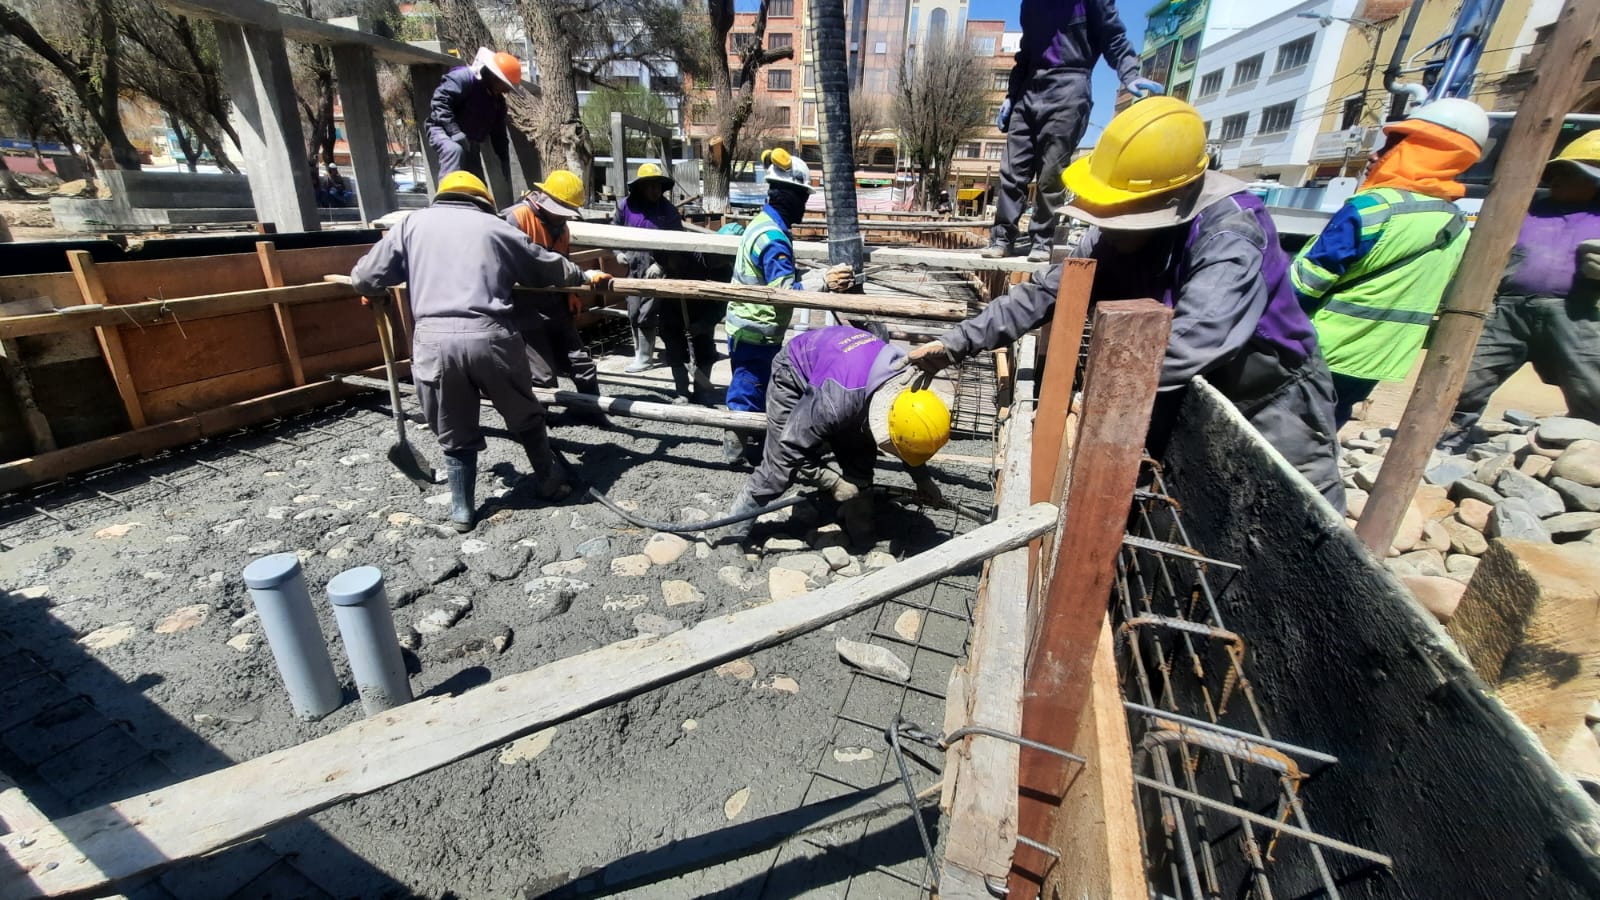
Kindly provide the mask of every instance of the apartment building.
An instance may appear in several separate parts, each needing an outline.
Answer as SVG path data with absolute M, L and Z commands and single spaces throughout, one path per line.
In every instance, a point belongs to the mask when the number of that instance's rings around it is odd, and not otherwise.
M 754 109 L 741 138 L 741 145 L 763 148 L 778 146 L 795 147 L 800 145 L 803 85 L 807 81 L 814 82 L 814 70 L 805 64 L 810 41 L 803 0 L 769 0 L 767 21 L 763 41 L 765 47 L 791 46 L 795 48 L 794 56 L 758 70 L 753 90 Z M 704 142 L 715 135 L 717 126 L 715 100 L 708 85 L 696 85 L 688 100 L 688 132 L 696 158 L 705 158 Z M 755 13 L 737 13 L 725 49 L 735 90 L 741 87 L 742 50 L 754 36 Z
M 994 124 L 1006 95 L 1015 55 L 1020 48 L 1021 31 L 1007 31 L 1002 20 L 972 20 L 967 23 L 967 40 L 969 49 L 984 65 L 984 84 L 987 100 L 982 130 L 958 149 L 951 169 L 959 190 L 955 200 L 968 205 L 980 207 L 987 202 L 999 183 L 999 173 L 1004 154 L 1005 136 Z

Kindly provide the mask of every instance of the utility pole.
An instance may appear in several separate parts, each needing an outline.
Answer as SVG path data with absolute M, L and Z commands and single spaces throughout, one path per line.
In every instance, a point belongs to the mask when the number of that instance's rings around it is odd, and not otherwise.
M 807 4 L 811 12 L 815 43 L 817 85 L 821 96 L 819 123 L 822 146 L 829 264 L 848 263 L 858 275 L 863 269 L 864 249 L 858 220 L 849 100 L 849 76 L 846 47 L 846 25 L 843 0 L 816 0 Z
M 1556 21 L 1548 50 L 1507 136 L 1502 158 L 1510 164 L 1499 167 L 1460 265 L 1441 305 L 1441 323 L 1355 533 L 1375 555 L 1384 556 L 1412 499 L 1432 451 L 1454 409 L 1509 254 L 1514 245 L 1542 171 L 1542 161 L 1548 159 L 1564 119 L 1578 96 L 1583 76 L 1595 54 L 1597 33 L 1600 29 L 1600 4 L 1590 0 L 1567 0 Z

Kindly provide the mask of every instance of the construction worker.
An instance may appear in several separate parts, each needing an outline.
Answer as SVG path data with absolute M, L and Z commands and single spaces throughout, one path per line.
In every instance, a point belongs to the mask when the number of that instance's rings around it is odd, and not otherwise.
M 629 322 L 635 345 L 635 358 L 623 371 L 637 374 L 651 368 L 655 338 L 660 327 L 678 393 L 685 398 L 691 394 L 687 361 L 689 351 L 683 301 L 659 301 L 654 297 L 628 296 L 627 301 Z M 684 231 L 680 214 L 668 195 L 674 183 L 656 163 L 643 163 L 628 186 L 628 195 L 616 208 L 611 224 L 645 229 Z M 700 277 L 704 268 L 688 253 L 636 250 L 616 253 L 633 278 Z M 714 338 L 707 332 L 705 342 L 710 343 L 709 352 L 698 352 L 696 393 L 702 397 L 709 388 L 709 369 L 715 358 Z M 702 317 L 717 312 L 713 303 L 713 309 L 702 312 Z M 670 317 L 671 328 L 662 320 Z M 713 332 L 716 319 L 711 319 Z
M 1155 298 L 1173 309 L 1171 335 L 1161 373 L 1150 444 L 1158 453 L 1188 381 L 1200 374 L 1232 401 L 1259 432 L 1341 512 L 1345 504 L 1337 463 L 1331 378 L 1318 350 L 1315 334 L 1288 281 L 1289 258 L 1279 246 L 1275 227 L 1261 202 L 1238 179 L 1208 169 L 1204 123 L 1194 107 L 1176 99 L 1157 97 L 1137 102 L 1110 121 L 1093 151 L 1068 167 L 1063 179 L 1073 197 L 1066 212 L 1091 224 L 1074 253 L 1097 261 L 1091 300 Z M 1014 288 L 983 311 L 909 354 L 912 363 L 934 372 L 978 352 L 1007 344 L 1051 318 L 1062 273 L 1059 265 Z
M 1141 77 L 1138 53 L 1128 41 L 1113 0 L 1021 0 L 1022 39 L 995 126 L 1006 135 L 991 243 L 981 254 L 994 259 L 1021 253 L 1023 247 L 1032 246 L 1028 256 L 1031 261 L 1049 261 L 1058 214 L 1065 200 L 1061 177 L 1084 134 L 1091 107 L 1090 75 L 1097 59 L 1103 57 L 1129 91 L 1140 96 L 1164 93 L 1164 85 Z M 1018 223 L 1037 175 L 1038 181 L 1030 227 L 1031 245 L 1018 243 Z
M 1579 136 L 1545 165 L 1543 179 L 1548 195 L 1535 201 L 1524 221 L 1499 287 L 1494 307 L 1478 343 L 1450 425 L 1439 448 L 1459 453 L 1475 441 L 1475 427 L 1495 389 L 1528 361 L 1542 380 L 1560 387 L 1570 415 L 1600 423 L 1600 131 Z
M 1405 381 L 1431 327 L 1433 314 L 1465 250 L 1469 235 L 1464 211 L 1451 202 L 1466 195 L 1458 176 L 1480 159 L 1490 129 L 1487 114 L 1476 103 L 1450 97 L 1421 105 L 1407 119 L 1384 126 L 1386 144 L 1372 156 L 1361 188 L 1334 215 L 1318 237 L 1298 254 L 1290 271 L 1292 284 L 1313 323 L 1336 393 L 1335 424 L 1342 427 L 1352 417 L 1354 405 L 1365 400 L 1380 381 Z
M 584 308 L 578 295 L 540 294 L 537 299 L 520 301 L 516 313 L 518 329 L 526 344 L 532 386 L 547 389 L 557 388 L 557 371 L 570 377 L 578 393 L 600 396 L 597 367 L 577 330 L 576 317 Z M 505 219 L 523 232 L 535 245 L 570 259 L 570 232 L 566 222 L 579 216 L 584 193 L 580 178 L 568 170 L 555 170 L 505 213 Z M 569 410 L 571 417 L 597 425 L 606 424 L 606 417 L 598 411 Z
M 450 521 L 459 532 L 471 531 L 475 520 L 474 492 L 477 454 L 486 446 L 479 424 L 480 395 L 490 400 L 528 456 L 534 474 L 533 493 L 539 500 L 556 501 L 571 493 L 564 473 L 549 444 L 544 408 L 533 393 L 525 348 L 517 332 L 511 289 L 516 282 L 532 286 L 572 286 L 604 283 L 610 277 L 601 272 L 581 272 L 571 261 L 532 244 L 526 236 L 500 218 L 481 179 L 466 171 L 444 177 L 431 205 L 408 216 L 357 262 L 350 275 L 355 289 L 365 295 L 380 295 L 386 288 L 406 282 L 413 321 L 412 371 L 423 412 L 445 455 L 451 495 Z
M 796 481 L 825 490 L 840 506 L 841 517 L 850 541 L 861 546 L 873 544 L 871 485 L 879 449 L 904 461 L 920 493 L 937 503 L 942 495 L 924 465 L 949 440 L 950 412 L 944 401 L 931 390 L 911 387 L 917 373 L 905 370 L 905 351 L 866 331 L 844 325 L 805 331 L 795 337 L 775 356 L 767 396 L 768 423 L 763 457 L 729 514 L 747 513 L 773 501 Z M 747 519 L 730 527 L 730 535 L 742 542 L 747 539 L 754 519 Z M 838 470 L 823 466 L 823 454 L 831 448 Z
M 465 168 L 481 178 L 485 175 L 479 155 L 480 145 L 487 141 L 500 162 L 502 174 L 509 181 L 509 148 L 506 95 L 520 84 L 522 77 L 521 62 L 513 55 L 480 47 L 470 65 L 453 68 L 442 77 L 432 96 L 426 128 L 429 143 L 438 156 L 440 177 Z

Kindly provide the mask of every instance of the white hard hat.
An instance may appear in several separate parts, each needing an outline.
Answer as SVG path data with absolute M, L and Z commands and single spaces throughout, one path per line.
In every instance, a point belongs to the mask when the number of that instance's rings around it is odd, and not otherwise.
M 1442 98 L 1419 106 L 1409 114 L 1408 119 L 1430 122 L 1458 133 L 1470 139 L 1482 150 L 1487 143 L 1489 135 L 1489 120 L 1485 111 L 1478 105 L 1468 100 L 1457 98 Z
M 809 168 L 805 162 L 782 147 L 763 151 L 761 158 L 764 165 L 765 180 L 769 183 L 785 183 L 802 187 L 808 192 L 812 190 Z

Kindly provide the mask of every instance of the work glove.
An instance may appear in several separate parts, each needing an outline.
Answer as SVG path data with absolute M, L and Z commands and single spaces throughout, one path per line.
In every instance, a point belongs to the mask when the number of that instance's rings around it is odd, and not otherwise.
M 1591 240 L 1582 242 L 1578 246 L 1578 256 L 1579 270 L 1583 278 L 1600 281 L 1600 240 Z
M 934 374 L 955 363 L 950 353 L 940 341 L 933 341 L 921 345 L 910 352 L 907 358 L 908 363 L 915 366 L 925 373 Z
M 825 272 L 823 281 L 825 289 L 830 292 L 848 292 L 855 284 L 855 274 L 849 263 L 842 263 L 831 267 Z
M 614 257 L 619 264 L 625 268 L 629 266 L 631 258 L 629 252 L 619 250 L 614 252 Z
M 664 277 L 664 271 L 658 262 L 652 262 L 645 272 L 643 277 L 647 279 L 659 279 Z
M 853 500 L 859 496 L 861 492 L 859 487 L 845 478 L 839 473 L 831 468 L 823 467 L 817 472 L 816 483 L 821 490 L 826 491 L 834 501 L 843 504 Z
M 600 289 L 609 289 L 613 276 L 601 270 L 595 269 L 585 270 L 582 274 L 584 283 L 593 288 Z
M 756 517 L 752 516 L 729 525 L 724 535 L 725 538 L 737 543 L 743 544 L 748 542 Z M 756 503 L 750 491 L 747 486 L 735 500 L 729 511 L 728 516 L 737 515 L 758 509 L 760 505 Z
M 1008 97 L 1001 103 L 996 120 L 996 128 L 1003 133 L 1007 131 L 1013 108 L 1013 101 Z
M 1164 95 L 1165 91 L 1164 84 L 1145 78 L 1136 78 L 1127 85 L 1127 89 L 1137 97 L 1141 99 L 1152 96 Z
M 945 500 L 939 486 L 925 466 L 910 469 L 910 473 L 916 487 L 920 501 L 928 505 L 940 507 L 945 506 Z

